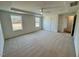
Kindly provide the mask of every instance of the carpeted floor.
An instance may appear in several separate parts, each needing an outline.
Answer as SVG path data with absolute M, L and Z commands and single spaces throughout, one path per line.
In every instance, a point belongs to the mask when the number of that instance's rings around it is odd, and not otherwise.
M 25 35 L 10 39 L 6 40 L 5 45 L 4 52 L 4 56 L 7 57 L 74 57 L 75 55 L 74 43 L 72 37 L 71 38 L 70 34 L 64 33 L 58 33 L 43 31 L 39 31 L 37 32 Z

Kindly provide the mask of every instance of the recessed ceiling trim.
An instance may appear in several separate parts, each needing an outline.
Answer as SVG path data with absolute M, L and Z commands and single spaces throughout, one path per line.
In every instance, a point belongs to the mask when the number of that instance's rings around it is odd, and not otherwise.
M 29 14 L 36 15 L 42 15 L 40 14 L 29 11 L 25 11 L 20 9 L 15 8 L 11 8 L 11 10 L 22 12 Z

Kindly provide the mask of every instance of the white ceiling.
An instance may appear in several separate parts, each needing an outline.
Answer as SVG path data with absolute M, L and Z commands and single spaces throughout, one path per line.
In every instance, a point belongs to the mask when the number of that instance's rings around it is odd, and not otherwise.
M 44 4 L 45 4 L 43 8 L 45 12 L 50 13 L 58 13 L 69 12 L 73 12 L 77 10 L 78 8 L 78 6 L 72 7 L 70 7 L 70 3 L 74 1 L 54 1 L 52 2 L 44 2 Z
M 25 10 L 26 11 L 30 11 L 38 13 L 42 12 L 40 11 L 43 7 L 43 12 L 46 13 L 61 13 L 69 11 L 69 12 L 73 12 L 79 8 L 77 7 L 73 7 L 73 8 L 68 5 L 72 2 L 74 1 L 14 1 L 8 2 L 10 1 L 6 2 L 1 2 L 0 0 L 0 8 L 9 10 L 9 9 L 13 7 L 19 9 Z

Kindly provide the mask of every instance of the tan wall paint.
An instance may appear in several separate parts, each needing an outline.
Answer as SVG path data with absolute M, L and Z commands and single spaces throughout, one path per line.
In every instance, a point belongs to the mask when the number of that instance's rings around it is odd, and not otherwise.
M 67 28 L 71 30 L 73 25 L 74 16 L 67 16 Z
M 65 30 L 63 29 L 67 27 L 67 21 L 66 16 L 62 15 L 59 15 L 58 26 L 58 30 L 59 32 L 63 32 Z

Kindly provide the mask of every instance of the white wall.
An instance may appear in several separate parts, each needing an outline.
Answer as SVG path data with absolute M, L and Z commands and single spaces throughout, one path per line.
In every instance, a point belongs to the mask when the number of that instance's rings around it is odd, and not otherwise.
M 58 30 L 58 15 L 44 15 L 43 24 L 43 29 L 49 31 L 57 32 Z
M 0 58 L 3 54 L 4 42 L 3 32 L 2 32 L 1 21 L 0 24 Z
M 35 16 L 31 15 L 17 14 L 14 15 L 21 15 L 22 17 L 22 22 L 23 20 L 22 26 L 23 24 L 23 30 L 13 31 L 12 28 L 11 18 L 10 15 L 14 14 L 10 12 L 1 12 L 1 16 L 2 26 L 4 34 L 5 39 L 14 37 L 19 35 L 26 34 L 27 33 L 36 31 L 41 29 L 41 26 L 37 28 L 36 26 L 35 28 Z
M 74 41 L 76 53 L 76 56 L 79 57 L 79 11 L 78 9 L 77 16 L 76 23 L 74 36 Z

